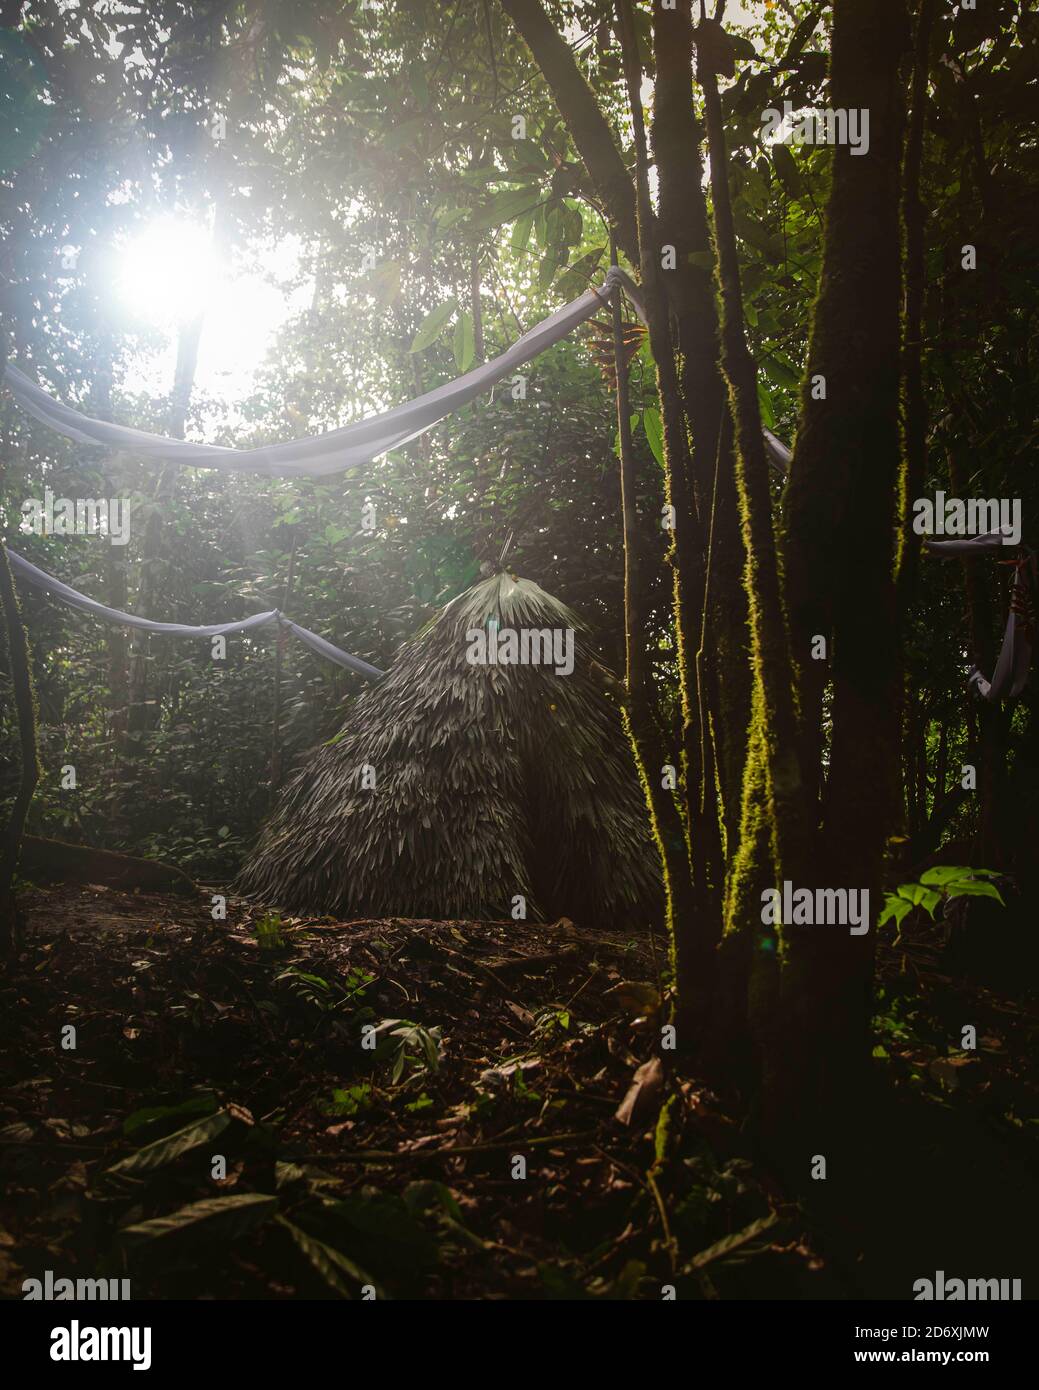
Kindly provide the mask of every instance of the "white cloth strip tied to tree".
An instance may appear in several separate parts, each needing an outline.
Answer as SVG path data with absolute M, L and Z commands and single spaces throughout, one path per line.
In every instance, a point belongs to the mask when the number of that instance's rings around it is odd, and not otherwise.
M 1019 557 L 1006 562 L 1015 566 L 1009 611 L 1001 648 L 991 680 L 987 680 L 976 667 L 968 677 L 968 687 L 988 702 L 1018 698 L 1027 683 L 1033 656 L 1036 621 L 1037 565 L 1035 552 L 1022 546 Z M 925 539 L 926 549 L 942 556 L 969 558 L 973 556 L 997 554 L 1004 549 L 1004 536 L 998 531 L 968 538 L 937 540 Z
M 20 406 L 29 414 L 62 435 L 81 444 L 95 444 L 175 464 L 285 477 L 322 476 L 363 464 L 418 437 L 449 414 L 467 404 L 564 337 L 601 310 L 610 295 L 623 289 L 643 318 L 641 294 L 623 270 L 611 266 L 601 290 L 590 289 L 529 330 L 501 355 L 461 376 L 392 409 L 320 435 L 286 443 L 241 450 L 174 439 L 89 417 L 62 403 L 14 367 L 6 366 L 3 378 Z
M 127 626 L 158 634 L 204 638 L 248 631 L 271 624 L 276 624 L 291 632 L 309 648 L 344 668 L 373 680 L 381 678 L 384 672 L 363 660 L 344 651 L 317 634 L 295 623 L 276 610 L 255 614 L 243 620 L 207 625 L 196 625 L 158 622 L 111 608 L 79 592 L 35 566 L 8 548 L 7 555 L 15 575 L 31 585 L 49 592 L 70 606 L 114 624 Z

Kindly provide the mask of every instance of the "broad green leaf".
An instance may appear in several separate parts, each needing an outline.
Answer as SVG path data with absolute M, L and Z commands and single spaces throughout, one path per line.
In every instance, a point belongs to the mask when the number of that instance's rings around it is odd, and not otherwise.
M 275 1217 L 276 1222 L 287 1231 L 293 1241 L 332 1290 L 345 1299 L 352 1298 L 351 1290 L 340 1276 L 344 1274 L 357 1285 L 373 1285 L 380 1294 L 378 1287 L 370 1276 L 340 1251 L 309 1234 L 280 1214 Z
M 758 400 L 763 424 L 770 429 L 775 429 L 776 422 L 770 394 L 759 375 L 757 386 Z
M 538 284 L 540 289 L 547 289 L 551 283 L 560 264 L 560 254 L 558 246 L 551 244 L 540 262 L 538 273 Z
M 453 296 L 426 315 L 419 327 L 408 351 L 415 353 L 426 349 L 440 337 L 451 317 L 457 309 L 457 300 Z
M 762 358 L 763 369 L 777 386 L 790 388 L 799 386 L 800 378 L 798 372 L 788 360 L 776 354 L 766 353 Z
M 897 895 L 907 900 L 914 906 L 918 905 L 929 892 L 927 887 L 919 883 L 911 883 L 898 886 Z
M 210 1114 L 217 1109 L 218 1103 L 216 1096 L 211 1093 L 204 1093 L 172 1106 L 153 1106 L 140 1109 L 132 1113 L 123 1123 L 123 1132 L 126 1137 L 130 1137 L 139 1130 L 157 1124 L 162 1121 Z
M 906 899 L 890 893 L 886 899 L 884 907 L 878 919 L 877 926 L 879 927 L 884 925 L 893 918 L 897 925 L 901 925 L 903 919 L 912 910 L 913 904 Z
M 787 145 L 781 142 L 777 142 L 770 147 L 769 152 L 777 175 L 788 197 L 796 201 L 804 195 L 805 189 L 803 177 L 795 159 Z
M 527 249 L 534 220 L 534 212 L 530 211 L 521 215 L 515 222 L 511 238 L 511 249 L 518 254 L 524 253 Z
M 471 229 L 475 231 L 488 230 L 510 221 L 528 212 L 540 201 L 542 194 L 540 187 L 535 185 L 517 189 L 508 189 L 495 193 L 488 202 L 474 212 L 469 224 Z
M 740 238 L 773 262 L 780 263 L 785 259 L 785 248 L 781 238 L 771 233 L 757 221 L 746 213 L 742 213 L 737 209 L 734 215 L 736 230 Z
M 918 905 L 924 908 L 933 920 L 935 910 L 942 900 L 942 896 L 939 892 L 932 890 L 927 890 L 925 897 L 921 898 Z
M 983 896 L 993 898 L 1005 907 L 1005 903 L 998 889 L 991 883 L 979 881 L 967 881 L 948 885 L 946 889 L 946 896 L 951 899 L 961 896 Z
M 665 468 L 665 460 L 661 414 L 659 408 L 651 406 L 644 409 L 642 417 L 643 428 L 655 459 L 661 468 Z
M 600 247 L 584 254 L 558 278 L 555 288 L 560 297 L 568 300 L 576 297 L 589 288 L 589 284 L 607 248 Z
M 474 326 L 472 316 L 467 312 L 462 312 L 455 323 L 453 339 L 453 350 L 456 365 L 460 373 L 466 372 L 473 363 L 475 356 Z
M 925 871 L 920 878 L 920 883 L 932 885 L 943 885 L 955 881 L 969 879 L 974 871 L 967 867 L 947 866 L 935 866 Z
M 447 210 L 439 215 L 437 221 L 437 234 L 442 235 L 448 230 L 469 215 L 470 209 L 466 208 L 453 208 Z
M 327 1210 L 353 1230 L 373 1242 L 380 1258 L 408 1268 L 426 1267 L 437 1258 L 437 1243 L 436 1238 L 415 1220 L 400 1197 L 375 1195 L 368 1197 L 353 1194 L 326 1204 Z
M 132 1247 L 140 1247 L 155 1240 L 177 1235 L 193 1239 L 231 1241 L 251 1232 L 273 1215 L 278 1205 L 277 1196 L 258 1193 L 250 1193 L 216 1197 L 189 1204 L 168 1215 L 155 1218 L 123 1228 L 117 1235 L 121 1242 Z
M 224 1109 L 214 1115 L 145 1146 L 126 1158 L 119 1161 L 107 1170 L 110 1174 L 131 1175 L 149 1172 L 176 1160 L 184 1154 L 207 1144 L 230 1125 L 232 1118 Z

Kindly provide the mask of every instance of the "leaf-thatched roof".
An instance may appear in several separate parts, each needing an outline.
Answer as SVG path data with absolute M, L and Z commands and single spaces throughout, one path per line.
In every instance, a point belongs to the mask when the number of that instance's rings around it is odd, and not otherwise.
M 240 877 L 239 888 L 295 912 L 472 919 L 508 918 L 516 894 L 524 895 L 529 917 L 566 915 L 582 920 L 645 920 L 659 901 L 659 869 L 628 744 L 575 614 L 532 582 L 502 574 L 481 582 L 452 601 L 431 624 L 404 646 L 387 676 L 353 703 L 343 728 L 290 782 Z M 559 675 L 551 665 L 470 665 L 466 633 L 493 623 L 500 629 L 571 629 L 575 632 L 573 673 Z

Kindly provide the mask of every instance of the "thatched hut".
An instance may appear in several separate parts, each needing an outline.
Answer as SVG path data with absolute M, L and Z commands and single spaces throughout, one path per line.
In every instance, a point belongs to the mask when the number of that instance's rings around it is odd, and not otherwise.
M 290 782 L 239 878 L 239 890 L 298 913 L 486 919 L 510 917 L 519 895 L 531 920 L 569 916 L 580 922 L 645 921 L 660 899 L 659 863 L 648 834 L 644 802 L 617 709 L 604 692 L 602 677 L 575 614 L 534 583 L 501 573 L 462 593 L 398 653 L 391 671 L 353 703 L 343 728 Z

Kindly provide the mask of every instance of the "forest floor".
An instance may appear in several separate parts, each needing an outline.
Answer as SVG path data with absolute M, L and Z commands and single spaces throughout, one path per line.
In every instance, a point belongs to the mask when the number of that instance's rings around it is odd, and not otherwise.
M 653 1060 L 660 946 L 644 936 L 592 935 L 568 923 L 281 920 L 231 899 L 226 923 L 212 921 L 208 902 L 88 885 L 30 889 L 27 944 L 0 980 L 0 1297 L 18 1297 L 25 1277 L 131 1277 L 134 1298 L 355 1297 L 363 1285 L 400 1298 L 660 1298 L 667 1284 L 683 1299 L 911 1297 L 914 1277 L 1019 1277 L 1039 1288 L 1028 1226 L 1038 1188 L 1039 1087 L 1034 1046 L 1039 1018 L 1026 1004 L 948 979 L 931 939 L 882 956 L 876 1057 L 886 1094 L 882 1120 L 873 1115 L 857 1168 L 809 1209 L 789 1198 L 749 1144 L 740 1100 L 685 1079 L 660 1119 L 664 1077 Z M 946 1040 L 962 1019 L 978 1026 L 977 1052 L 951 1051 Z

